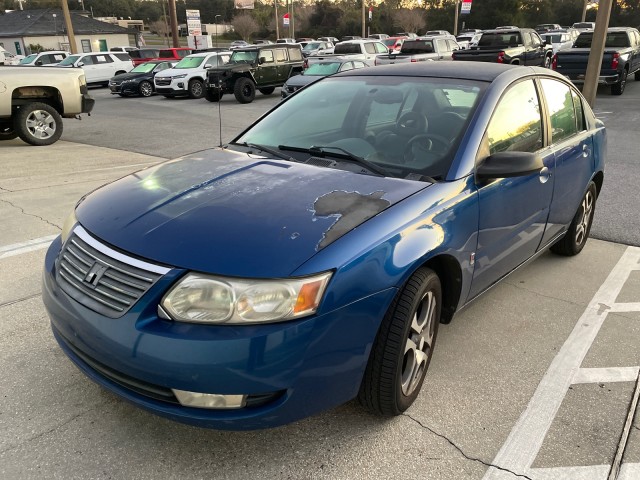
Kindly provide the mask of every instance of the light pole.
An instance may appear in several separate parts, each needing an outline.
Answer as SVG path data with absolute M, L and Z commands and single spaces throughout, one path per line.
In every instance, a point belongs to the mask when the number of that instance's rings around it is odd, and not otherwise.
M 218 18 L 220 17 L 221 19 L 222 15 L 217 14 L 219 15 L 215 15 L 214 19 L 215 25 L 216 46 L 216 50 L 218 47 L 218 26 L 217 28 L 218 22 Z

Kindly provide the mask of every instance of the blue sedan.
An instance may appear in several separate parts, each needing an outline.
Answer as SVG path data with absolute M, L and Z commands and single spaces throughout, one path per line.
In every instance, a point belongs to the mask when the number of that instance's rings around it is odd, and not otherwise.
M 548 248 L 560 255 L 577 255 L 587 242 L 597 197 L 603 185 L 606 131 L 576 87 L 553 71 L 533 67 L 447 62 L 427 63 L 354 70 L 326 78 L 288 97 L 225 147 L 197 153 L 132 174 L 82 197 L 46 255 L 43 296 L 55 337 L 63 351 L 89 378 L 138 406 L 177 421 L 220 429 L 252 429 L 279 426 L 336 406 L 357 397 L 365 408 L 380 415 L 398 415 L 410 407 L 420 392 L 434 350 L 439 324 L 450 322 L 456 312 L 507 275 Z

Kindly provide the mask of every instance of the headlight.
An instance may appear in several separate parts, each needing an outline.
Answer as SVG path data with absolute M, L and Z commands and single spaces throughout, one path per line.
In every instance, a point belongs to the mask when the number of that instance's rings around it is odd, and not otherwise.
M 283 321 L 315 314 L 332 273 L 328 272 L 316 276 L 297 279 L 264 280 L 234 279 L 191 273 L 178 282 L 164 297 L 161 304 L 167 314 L 174 320 L 197 323 L 226 324 L 251 324 Z
M 77 219 L 75 213 L 75 207 L 69 216 L 66 218 L 63 224 L 61 234 L 62 243 L 65 243 L 77 222 Z
M 170 78 L 176 79 L 179 79 L 184 78 L 188 75 L 186 74 L 182 74 L 180 75 L 176 75 Z

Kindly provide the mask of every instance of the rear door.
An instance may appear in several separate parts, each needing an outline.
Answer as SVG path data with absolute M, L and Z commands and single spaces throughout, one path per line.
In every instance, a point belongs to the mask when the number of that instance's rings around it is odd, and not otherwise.
M 478 159 L 479 163 L 490 154 L 506 151 L 532 152 L 540 156 L 544 164 L 544 169 L 529 175 L 510 178 L 498 178 L 478 183 L 479 207 L 479 228 L 473 280 L 470 293 L 471 298 L 487 288 L 535 254 L 543 237 L 553 193 L 554 152 L 548 147 L 544 147 L 546 124 L 543 120 L 543 109 L 534 80 L 526 79 L 513 84 L 504 94 L 495 109 L 484 136 Z

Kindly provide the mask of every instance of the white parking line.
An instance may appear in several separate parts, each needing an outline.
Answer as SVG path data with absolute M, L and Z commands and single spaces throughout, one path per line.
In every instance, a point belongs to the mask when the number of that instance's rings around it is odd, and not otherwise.
M 535 478 L 563 478 L 590 479 L 607 478 L 600 473 L 609 470 L 609 465 L 586 467 L 568 467 L 568 469 L 535 469 L 531 468 L 564 398 L 569 387 L 576 379 L 584 380 L 588 372 L 580 373 L 580 366 L 599 331 L 607 315 L 611 310 L 631 271 L 640 269 L 640 248 L 628 247 L 605 281 L 598 290 L 550 366 L 537 388 L 532 398 L 492 463 L 513 472 Z M 482 480 L 513 478 L 509 473 L 490 467 Z M 552 472 L 556 475 L 548 476 L 546 472 Z
M 3 246 L 0 247 L 0 259 L 2 259 L 30 252 L 46 248 L 50 245 L 49 244 L 59 235 L 51 235 L 42 237 L 15 244 Z
M 590 383 L 630 382 L 635 382 L 639 371 L 639 367 L 609 367 L 605 368 L 582 368 L 577 371 L 572 382 L 573 384 Z

